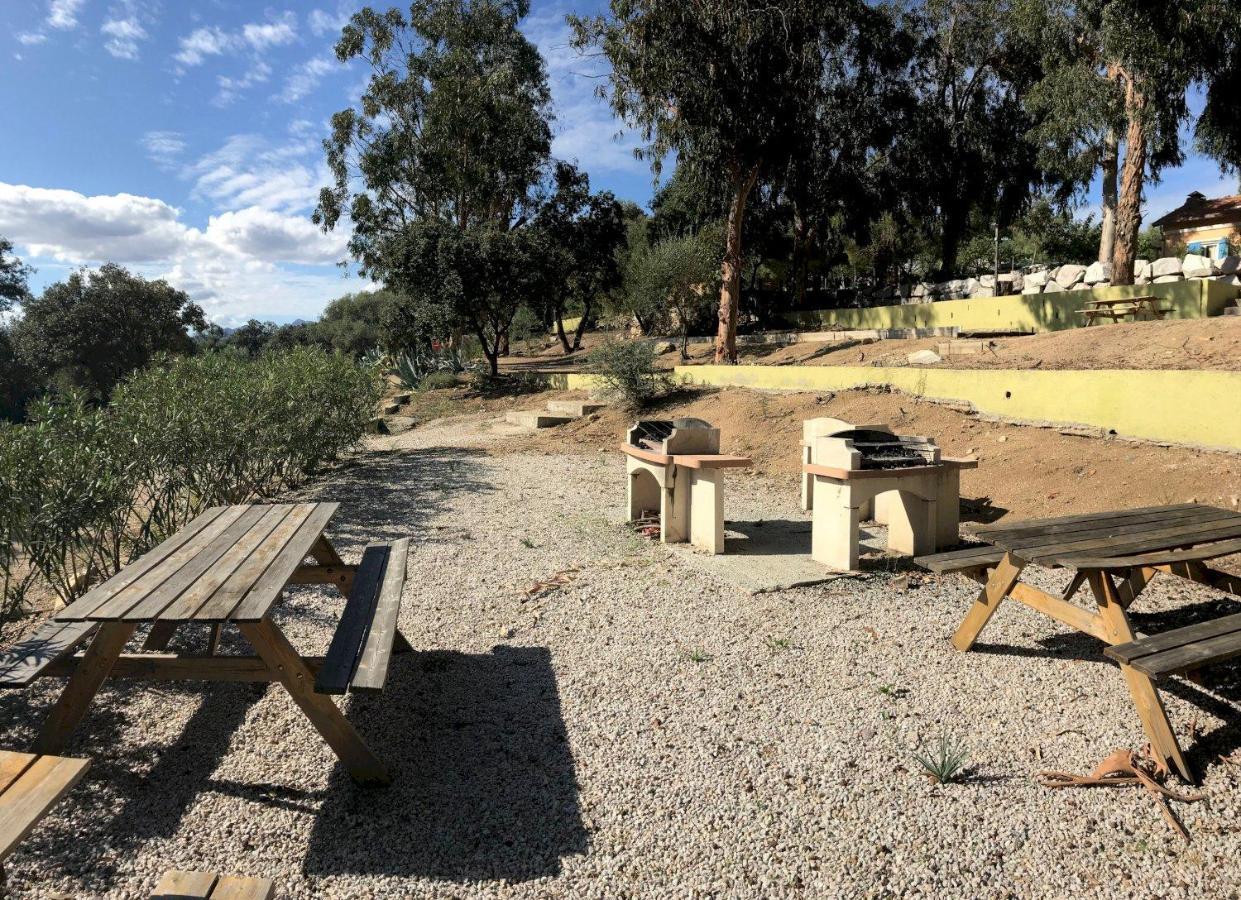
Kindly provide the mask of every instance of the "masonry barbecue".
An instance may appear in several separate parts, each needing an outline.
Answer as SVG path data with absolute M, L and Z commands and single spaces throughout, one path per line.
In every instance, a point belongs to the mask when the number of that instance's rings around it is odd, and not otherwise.
M 932 438 L 898 435 L 884 424 L 855 425 L 835 418 L 817 418 L 803 421 L 802 460 L 802 506 L 812 512 L 812 557 L 834 568 L 853 570 L 858 566 L 860 520 L 867 517 L 888 526 L 888 550 L 910 555 L 920 555 L 959 543 L 959 470 L 978 466 L 976 460 L 945 458 Z
M 721 471 L 728 468 L 749 467 L 751 460 L 744 457 L 720 454 L 720 430 L 700 419 L 686 417 L 667 420 L 638 420 L 628 431 L 621 449 L 626 456 L 628 483 L 628 520 L 650 529 L 657 516 L 661 542 L 674 543 L 687 541 L 713 554 L 724 552 L 724 521 Z

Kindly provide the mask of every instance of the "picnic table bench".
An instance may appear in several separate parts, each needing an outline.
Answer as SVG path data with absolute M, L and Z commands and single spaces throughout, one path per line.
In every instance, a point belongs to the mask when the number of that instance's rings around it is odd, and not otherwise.
M 152 895 L 150 900 L 270 900 L 274 895 L 274 884 L 270 879 L 219 875 L 215 873 L 195 871 L 170 870 L 165 872 Z
M 59 753 L 106 678 L 278 682 L 284 687 L 357 781 L 386 783 L 386 769 L 331 700 L 329 695 L 382 690 L 392 652 L 410 648 L 396 628 L 409 540 L 367 547 L 360 565 L 345 565 L 323 532 L 339 506 L 335 502 L 215 507 L 53 616 L 33 635 L 0 656 L 0 688 L 22 688 L 38 678 L 67 676 L 68 681 L 33 746 L 37 753 Z M 288 584 L 330 584 L 348 598 L 326 657 L 301 656 L 270 617 L 273 607 Z M 166 652 L 176 630 L 193 625 L 210 627 L 207 653 Z M 219 653 L 220 632 L 226 624 L 237 627 L 256 652 L 247 656 Z M 145 624 L 151 627 L 140 653 L 123 652 L 136 630 Z M 84 653 L 76 649 L 89 640 Z
M 1178 504 L 988 526 L 975 533 L 990 544 L 916 558 L 916 562 L 933 572 L 959 572 L 984 586 L 952 639 L 953 646 L 968 651 L 1004 599 L 1013 599 L 1108 644 L 1104 654 L 1118 662 L 1157 760 L 1165 767 L 1174 767 L 1187 782 L 1195 780 L 1173 731 L 1154 683 L 1171 675 L 1183 673 L 1241 655 L 1241 616 L 1230 616 L 1148 637 L 1137 636 L 1125 612 L 1157 574 L 1171 574 L 1241 597 L 1241 577 L 1207 566 L 1206 561 L 1241 552 L 1241 513 L 1197 504 Z M 1030 564 L 1074 570 L 1064 594 L 1056 597 L 1019 580 L 1023 569 Z M 1084 584 L 1090 586 L 1097 612 L 1068 602 Z
M 0 896 L 5 896 L 3 863 L 17 845 L 51 810 L 60 799 L 78 782 L 90 765 L 89 760 L 0 750 Z
M 1173 309 L 1160 306 L 1160 298 L 1155 296 L 1143 296 L 1126 298 L 1093 298 L 1086 301 L 1085 308 L 1079 312 L 1085 317 L 1085 326 L 1094 325 L 1099 318 L 1109 318 L 1114 322 L 1127 318 L 1137 319 L 1143 316 L 1153 319 L 1162 319 Z

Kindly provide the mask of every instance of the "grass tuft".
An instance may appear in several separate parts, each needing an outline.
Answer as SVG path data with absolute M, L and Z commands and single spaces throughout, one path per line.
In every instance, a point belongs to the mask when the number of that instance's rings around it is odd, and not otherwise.
M 934 783 L 945 784 L 963 781 L 967 771 L 968 754 L 962 742 L 945 731 L 940 737 L 937 744 L 929 750 L 920 749 L 913 754 L 914 759 L 920 764 L 928 778 Z

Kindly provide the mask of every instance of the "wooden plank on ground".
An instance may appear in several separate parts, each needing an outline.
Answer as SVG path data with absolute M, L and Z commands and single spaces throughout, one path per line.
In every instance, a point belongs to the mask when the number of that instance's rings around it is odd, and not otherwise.
M 132 584 L 152 569 L 159 565 L 214 523 L 227 507 L 212 507 L 202 513 L 183 528 L 103 583 L 97 585 L 80 598 L 60 612 L 57 617 L 62 620 L 83 619 L 101 605 Z
M 383 580 L 371 625 L 365 640 L 357 668 L 350 685 L 352 691 L 377 692 L 383 689 L 386 680 L 394 640 L 397 630 L 397 622 L 406 573 L 409 539 L 405 538 L 393 542 L 385 570 Z
M 0 655 L 0 688 L 17 688 L 27 686 L 55 661 L 70 652 L 95 630 L 97 623 L 83 621 L 65 622 L 50 620 L 30 635 Z
M 195 581 L 158 615 L 160 620 L 179 621 L 194 619 L 210 619 L 212 616 L 199 616 L 198 612 L 213 599 L 216 592 L 239 567 L 257 550 L 264 545 L 273 531 L 294 507 L 290 504 L 277 504 L 258 508 L 264 512 L 248 531 L 243 535 L 200 577 Z
M 220 560 L 265 514 L 267 508 L 259 506 L 247 506 L 227 528 L 148 595 L 119 617 L 125 621 L 142 622 L 154 620 Z M 92 618 L 99 617 L 97 612 Z
M 352 591 L 347 601 L 315 683 L 315 691 L 322 694 L 345 695 L 358 663 L 364 640 L 371 625 L 391 550 L 388 545 L 375 545 L 366 547 L 354 578 Z
M 254 585 L 245 595 L 235 611 L 229 617 L 230 621 L 245 622 L 256 622 L 262 619 L 280 594 L 295 570 L 300 566 L 338 508 L 338 502 L 316 503 L 310 514 L 279 552 Z
M 90 760 L 41 755 L 22 774 L 0 797 L 0 859 L 6 857 L 12 850 L 52 808 L 60 798 L 74 786 L 90 765 Z
M 210 897 L 212 888 L 218 877 L 213 873 L 170 870 L 165 872 L 152 895 L 150 900 L 186 900 L 193 897 L 202 900 Z
M 212 900 L 270 900 L 274 894 L 274 885 L 272 881 L 267 879 L 243 877 L 239 876 L 221 876 L 217 882 L 210 896 Z
M 287 517 L 279 524 L 262 546 L 247 559 L 225 582 L 216 592 L 209 603 L 199 610 L 195 617 L 196 621 L 225 621 L 230 617 L 248 591 L 253 588 L 282 550 L 305 523 L 316 508 L 315 503 L 297 504 Z

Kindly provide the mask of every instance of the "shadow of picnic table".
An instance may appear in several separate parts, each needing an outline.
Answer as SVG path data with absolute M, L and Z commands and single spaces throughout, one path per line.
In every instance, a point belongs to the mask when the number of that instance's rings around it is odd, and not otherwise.
M 496 646 L 491 653 L 415 652 L 395 657 L 384 694 L 371 698 L 356 697 L 350 704 L 349 717 L 393 772 L 393 784 L 379 789 L 358 788 L 338 766 L 318 812 L 302 869 L 307 875 L 358 874 L 422 877 L 461 882 L 484 880 L 523 881 L 560 873 L 562 857 L 586 852 L 589 843 L 579 808 L 577 781 L 548 648 Z

